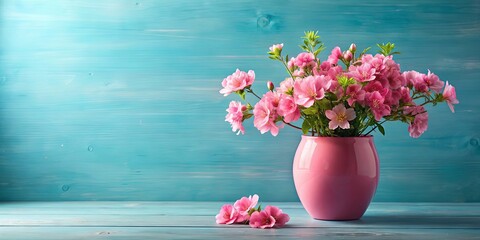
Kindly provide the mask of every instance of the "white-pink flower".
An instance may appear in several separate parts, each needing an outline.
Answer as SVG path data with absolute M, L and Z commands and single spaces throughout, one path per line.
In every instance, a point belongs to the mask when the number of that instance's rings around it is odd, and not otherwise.
M 322 76 L 309 76 L 303 79 L 299 78 L 295 80 L 294 87 L 294 95 L 295 103 L 303 106 L 307 108 L 313 105 L 315 100 L 319 100 L 324 98 L 326 89 L 330 88 L 331 82 L 330 77 L 321 75 Z
M 456 92 L 454 87 L 448 83 L 448 81 L 447 80 L 446 85 L 443 93 L 443 97 L 445 101 L 446 101 L 451 111 L 454 112 L 454 108 L 453 104 L 458 104 L 459 102 L 457 98 L 456 97 Z
M 284 44 L 282 43 L 280 44 L 276 44 L 272 45 L 269 49 L 271 52 L 280 51 L 283 49 Z
M 243 112 L 247 110 L 246 106 L 241 104 L 241 102 L 235 101 L 231 101 L 229 105 L 229 108 L 225 110 L 229 113 L 225 116 L 225 121 L 229 122 L 231 124 L 232 130 L 233 132 L 237 132 L 237 135 L 241 133 L 244 134 L 245 132 L 243 124 L 243 116 L 244 116 Z
M 354 120 L 357 117 L 353 108 L 348 108 L 347 110 L 343 104 L 338 104 L 331 110 L 326 110 L 325 113 L 326 117 L 330 120 L 329 124 L 329 128 L 333 130 L 339 127 L 343 129 L 349 129 L 350 125 L 348 121 Z
M 236 222 L 239 223 L 246 221 L 250 219 L 250 216 L 249 211 L 254 208 L 257 204 L 259 199 L 259 196 L 255 193 L 252 197 L 251 195 L 247 198 L 248 197 L 243 197 L 235 202 L 234 205 L 235 208 L 239 214 L 238 218 L 237 218 Z
M 225 95 L 226 96 L 232 93 L 237 91 L 242 90 L 252 85 L 255 79 L 255 74 L 253 70 L 249 70 L 248 73 L 241 71 L 238 68 L 233 74 L 226 77 L 222 82 L 223 89 L 220 90 L 220 93 Z

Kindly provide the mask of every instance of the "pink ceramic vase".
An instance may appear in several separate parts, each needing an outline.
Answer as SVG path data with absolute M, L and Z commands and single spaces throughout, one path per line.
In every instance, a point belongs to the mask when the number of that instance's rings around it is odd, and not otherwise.
M 361 218 L 365 212 L 376 190 L 379 176 L 379 162 L 372 136 L 360 137 L 321 137 L 303 136 L 295 154 L 293 169 L 293 175 L 297 193 L 304 207 L 313 218 L 321 220 L 353 220 Z

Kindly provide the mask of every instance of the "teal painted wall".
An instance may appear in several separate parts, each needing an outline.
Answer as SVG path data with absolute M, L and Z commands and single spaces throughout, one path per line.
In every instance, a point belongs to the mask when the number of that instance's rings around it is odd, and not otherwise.
M 248 123 L 246 136 L 236 136 L 224 120 L 225 109 L 234 96 L 224 98 L 218 92 L 221 80 L 237 68 L 256 71 L 258 92 L 267 80 L 278 82 L 286 76 L 281 66 L 267 58 L 266 52 L 271 44 L 283 42 L 290 55 L 298 53 L 299 38 L 305 30 L 318 30 L 329 50 L 337 45 L 346 48 L 353 41 L 361 48 L 388 41 L 395 42 L 402 54 L 396 57 L 403 70 L 414 69 L 425 72 L 429 69 L 455 85 L 460 103 L 452 115 L 445 104 L 430 110 L 429 130 L 419 140 L 408 137 L 407 126 L 400 123 L 386 124 L 387 136 L 375 136 L 381 163 L 381 178 L 375 201 L 480 202 L 480 136 L 478 91 L 480 87 L 480 2 L 474 0 L 458 1 L 401 1 L 397 3 L 381 1 L 322 1 L 314 0 L 292 1 L 153 0 L 123 1 L 47 1 L 3 0 L 0 6 L 0 200 L 232 200 L 243 195 L 259 193 L 264 201 L 297 201 L 291 171 L 292 158 L 301 134 L 291 129 L 283 130 L 277 138 L 261 134 Z

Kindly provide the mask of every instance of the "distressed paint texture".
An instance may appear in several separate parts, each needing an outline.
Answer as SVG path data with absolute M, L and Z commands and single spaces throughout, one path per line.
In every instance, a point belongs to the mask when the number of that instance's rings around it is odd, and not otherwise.
M 284 129 L 277 138 L 258 133 L 249 122 L 244 136 L 235 136 L 224 121 L 225 109 L 234 96 L 225 98 L 218 93 L 221 80 L 237 68 L 256 70 L 257 80 L 256 91 L 261 92 L 267 80 L 281 81 L 285 76 L 282 67 L 265 56 L 270 44 L 284 42 L 286 52 L 298 53 L 299 36 L 306 30 L 317 29 L 329 50 L 337 45 L 346 48 L 353 41 L 361 48 L 388 41 L 396 43 L 401 54 L 396 57 L 403 70 L 414 69 L 425 72 L 429 69 L 456 86 L 460 103 L 452 115 L 445 104 L 430 110 L 429 130 L 419 139 L 410 139 L 406 126 L 400 123 L 386 124 L 387 135 L 375 139 L 381 161 L 381 180 L 374 201 L 415 201 L 480 202 L 480 136 L 478 92 L 480 88 L 480 3 L 474 0 L 458 1 L 403 1 L 399 3 L 372 1 L 322 1 L 312 0 L 290 1 L 223 1 L 219 0 L 131 1 L 51 1 L 3 0 L 0 6 L 0 200 L 232 200 L 244 195 L 259 193 L 265 201 L 297 201 L 291 171 L 292 159 L 301 134 L 293 129 Z

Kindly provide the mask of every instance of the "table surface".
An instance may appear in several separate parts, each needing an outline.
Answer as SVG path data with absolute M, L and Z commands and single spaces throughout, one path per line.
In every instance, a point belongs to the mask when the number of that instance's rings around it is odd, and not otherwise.
M 0 207 L 0 239 L 60 239 L 64 240 L 73 239 L 410 239 L 480 239 L 480 203 L 372 203 L 362 219 L 355 221 L 322 221 L 311 219 L 299 203 L 268 203 L 277 206 L 290 215 L 291 220 L 283 229 L 254 229 L 244 225 L 216 225 L 214 217 L 223 203 L 219 202 L 1 202 Z

